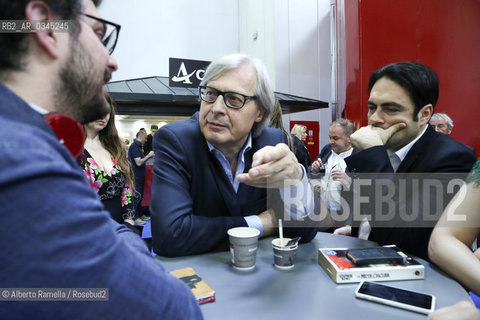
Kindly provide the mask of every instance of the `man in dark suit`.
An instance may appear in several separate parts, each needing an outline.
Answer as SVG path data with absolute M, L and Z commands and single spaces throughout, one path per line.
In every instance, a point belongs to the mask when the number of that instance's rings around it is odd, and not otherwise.
M 153 249 L 160 255 L 173 256 L 195 254 L 228 248 L 227 230 L 233 227 L 246 226 L 257 228 L 263 236 L 274 235 L 277 217 L 289 220 L 301 219 L 313 211 L 313 193 L 309 186 L 305 171 L 287 145 L 287 137 L 280 129 L 266 128 L 274 105 L 274 95 L 269 82 L 266 70 L 262 62 L 244 55 L 237 54 L 224 57 L 212 63 L 207 69 L 199 89 L 201 101 L 200 111 L 189 120 L 172 123 L 161 128 L 154 136 L 153 147 L 156 155 L 153 174 L 151 209 L 152 221 Z M 286 229 L 285 234 L 292 236 L 301 235 L 303 241 L 309 241 L 316 235 L 316 228 L 298 228 Z M 292 188 L 296 195 L 292 197 Z
M 104 208 L 96 193 L 89 185 L 77 162 L 67 148 L 69 139 L 83 142 L 81 125 L 74 123 L 72 117 L 84 124 L 103 117 L 110 109 L 105 96 L 105 84 L 118 66 L 112 54 L 120 26 L 101 19 L 96 7 L 98 0 L 64 1 L 50 0 L 36 1 L 22 0 L 16 1 L 0 0 L 0 20 L 17 19 L 32 26 L 49 25 L 49 32 L 0 33 L 0 141 L 0 196 L 2 221 L 9 226 L 0 232 L 2 246 L 0 281 L 3 288 L 0 304 L 0 319 L 201 319 L 202 315 L 195 298 L 187 286 L 164 270 L 160 263 L 154 260 L 142 239 L 125 226 L 115 222 Z M 61 143 L 42 116 L 48 113 L 64 113 L 71 117 L 57 115 L 54 125 L 65 119 L 69 130 Z M 45 291 L 49 288 L 61 288 L 52 292 L 62 291 L 58 298 L 43 302 L 38 295 L 41 288 Z M 75 296 L 75 288 L 87 295 L 82 302 L 62 301 L 62 297 Z M 18 290 L 25 297 L 38 299 L 18 299 Z M 16 298 L 8 288 L 18 288 Z M 66 127 L 55 127 L 57 133 Z M 59 30 L 51 29 L 58 24 Z
M 368 194 L 370 205 L 367 210 L 354 211 L 352 215 L 359 217 L 357 221 L 368 212 L 372 228 L 369 239 L 384 244 L 394 244 L 406 251 L 428 260 L 427 248 L 431 231 L 443 208 L 437 208 L 437 215 L 428 216 L 433 209 L 430 205 L 439 201 L 447 203 L 448 197 L 446 185 L 453 180 L 443 179 L 445 173 L 468 173 L 475 162 L 475 154 L 465 146 L 446 135 L 436 132 L 428 124 L 438 97 L 438 78 L 434 71 L 422 64 L 410 62 L 400 62 L 385 66 L 377 70 L 371 75 L 369 83 L 370 96 L 368 102 L 369 111 L 368 115 L 369 125 L 358 130 L 350 136 L 353 146 L 360 151 L 345 159 L 350 172 L 363 178 L 369 178 L 372 186 L 377 186 L 381 177 L 385 178 L 380 189 L 372 188 Z M 393 186 L 394 195 L 391 203 L 382 203 L 378 193 L 374 191 L 385 191 L 389 186 Z M 430 192 L 425 186 L 433 179 L 439 180 L 440 194 Z M 383 218 L 382 214 L 386 214 L 386 204 L 390 205 L 388 213 L 390 218 L 380 223 L 379 216 Z M 341 228 L 337 233 L 350 234 L 350 228 Z M 405 185 L 413 181 L 418 184 L 405 190 Z

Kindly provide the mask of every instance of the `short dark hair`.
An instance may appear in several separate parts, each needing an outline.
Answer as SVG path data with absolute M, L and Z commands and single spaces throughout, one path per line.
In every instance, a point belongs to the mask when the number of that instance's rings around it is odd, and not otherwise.
M 395 82 L 407 91 L 414 104 L 414 120 L 418 121 L 417 115 L 421 108 L 428 104 L 432 104 L 433 108 L 435 107 L 439 94 L 439 82 L 437 74 L 430 68 L 423 64 L 415 62 L 397 62 L 385 66 L 373 72 L 369 79 L 368 90 L 370 92 L 376 82 L 380 79 L 384 77 Z
M 5 77 L 8 72 L 23 70 L 24 66 L 24 60 L 28 49 L 26 39 L 29 33 L 0 33 L 0 46 L 2 49 L 2 54 L 0 54 L 0 77 Z M 69 31 L 73 35 L 78 34 L 80 27 L 77 17 L 82 8 L 82 0 L 42 0 L 58 17 L 58 19 L 72 21 L 71 27 Z M 0 20 L 26 20 L 25 9 L 31 0 L 0 0 Z M 98 6 L 102 0 L 93 0 L 94 4 Z

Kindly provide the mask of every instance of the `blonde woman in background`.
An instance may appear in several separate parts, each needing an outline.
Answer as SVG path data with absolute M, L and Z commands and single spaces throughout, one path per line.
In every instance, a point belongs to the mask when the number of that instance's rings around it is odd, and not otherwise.
M 303 165 L 307 171 L 312 162 L 309 152 L 304 143 L 307 136 L 307 127 L 299 124 L 295 124 L 291 131 L 291 135 L 293 144 L 293 151 L 299 163 Z

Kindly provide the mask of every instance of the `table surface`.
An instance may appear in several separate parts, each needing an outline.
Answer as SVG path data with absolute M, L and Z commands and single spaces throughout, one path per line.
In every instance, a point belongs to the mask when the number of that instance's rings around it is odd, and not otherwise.
M 272 238 L 260 239 L 256 261 L 256 268 L 250 272 L 240 272 L 231 267 L 230 251 L 175 258 L 156 257 L 163 265 L 167 271 L 188 267 L 192 267 L 216 292 L 216 302 L 200 305 L 205 319 L 300 319 L 422 319 L 426 319 L 425 315 L 355 298 L 354 292 L 359 283 L 345 284 L 336 284 L 318 263 L 318 248 L 361 247 L 370 246 L 375 243 L 354 238 L 319 232 L 312 242 L 300 245 L 297 251 L 296 263 L 294 268 L 288 271 L 280 270 L 274 267 L 271 243 Z M 468 294 L 460 285 L 434 266 L 424 260 L 418 259 L 425 267 L 425 280 L 392 281 L 382 282 L 385 284 L 436 295 L 436 309 L 447 306 L 462 300 L 471 300 Z

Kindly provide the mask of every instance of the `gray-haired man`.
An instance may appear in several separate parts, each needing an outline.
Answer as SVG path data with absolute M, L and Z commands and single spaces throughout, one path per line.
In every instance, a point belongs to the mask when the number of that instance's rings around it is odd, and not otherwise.
M 444 133 L 445 134 L 450 135 L 452 131 L 454 124 L 453 126 L 453 121 L 447 114 L 443 113 L 436 113 L 434 114 L 433 114 L 429 122 L 429 123 L 433 128 L 435 131 Z
M 207 69 L 199 90 L 201 102 L 200 109 L 191 119 L 169 124 L 161 128 L 154 136 L 153 147 L 156 155 L 155 160 L 151 204 L 153 248 L 158 254 L 172 256 L 187 255 L 228 248 L 227 230 L 232 227 L 247 226 L 256 228 L 265 236 L 275 233 L 275 214 L 280 214 L 267 199 L 267 189 L 275 191 L 288 180 L 305 198 L 299 197 L 294 210 L 289 211 L 290 217 L 302 217 L 313 211 L 313 192 L 309 187 L 305 171 L 287 145 L 287 136 L 280 130 L 266 127 L 275 102 L 266 70 L 262 62 L 241 54 L 235 54 L 214 61 Z M 302 235 L 302 240 L 309 241 L 316 233 L 315 229 L 297 229 L 285 231 L 288 235 Z M 281 200 L 273 204 L 284 204 Z

